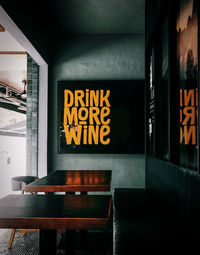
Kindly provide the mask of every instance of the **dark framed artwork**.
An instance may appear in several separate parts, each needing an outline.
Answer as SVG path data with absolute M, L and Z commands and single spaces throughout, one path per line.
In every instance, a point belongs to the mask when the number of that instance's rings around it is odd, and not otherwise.
M 122 153 L 144 153 L 144 81 L 139 80 L 111 81 L 58 81 L 58 153 Z

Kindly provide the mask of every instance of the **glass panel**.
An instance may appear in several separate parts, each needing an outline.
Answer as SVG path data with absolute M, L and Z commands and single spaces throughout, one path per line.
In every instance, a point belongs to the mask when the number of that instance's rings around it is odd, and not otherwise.
M 150 62 L 149 69 L 150 67 L 149 78 L 149 113 L 148 118 L 149 130 L 148 134 L 149 140 L 149 153 L 150 155 L 154 155 L 155 145 L 154 136 L 155 136 L 154 132 L 155 126 L 155 100 L 154 96 L 155 86 L 155 68 L 154 53 L 154 49 L 153 47 L 150 57 Z
M 180 115 L 180 165 L 187 167 L 194 170 L 197 170 L 197 113 L 198 100 L 197 81 L 198 59 L 198 50 L 197 46 L 198 38 L 197 6 L 197 0 L 180 0 L 180 6 L 177 17 L 177 55 L 179 67 L 179 71 Z
M 159 77 L 158 90 L 158 118 L 156 118 L 156 121 L 158 121 L 158 132 L 156 132 L 157 136 L 157 145 L 156 154 L 157 154 L 159 158 L 168 160 L 169 156 L 169 151 L 168 130 L 168 18 L 166 18 L 163 24 L 161 35 L 162 38 L 160 55 L 159 58 L 161 58 L 161 65 L 157 67 L 160 69 L 159 72 L 161 75 L 160 79 Z

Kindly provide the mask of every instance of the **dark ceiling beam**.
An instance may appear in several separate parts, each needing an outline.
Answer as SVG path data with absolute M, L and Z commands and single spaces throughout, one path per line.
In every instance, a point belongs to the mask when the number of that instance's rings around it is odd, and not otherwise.
M 1 102 L 0 103 L 0 108 L 2 108 L 13 111 L 18 112 L 24 114 L 26 114 L 26 111 L 21 109 L 20 106 L 18 106 L 14 105 Z
M 0 51 L 0 55 L 27 55 L 27 52 L 25 51 Z
M 0 0 L 0 4 L 1 6 L 12 20 L 22 32 L 35 48 L 40 54 L 45 61 L 48 62 L 48 56 L 49 52 L 48 49 L 51 42 L 52 33 L 48 33 L 50 32 L 51 23 L 54 19 L 52 21 L 52 15 L 49 11 L 48 6 L 48 2 L 46 1 L 32 0 L 28 1 L 22 0 Z

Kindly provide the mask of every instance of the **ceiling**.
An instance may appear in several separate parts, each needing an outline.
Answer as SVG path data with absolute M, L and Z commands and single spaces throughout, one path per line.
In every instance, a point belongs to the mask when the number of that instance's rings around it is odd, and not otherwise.
M 0 84 L 5 84 L 12 88 L 16 90 L 17 92 L 22 93 L 24 88 L 23 82 L 21 81 L 26 79 L 27 65 L 27 56 L 23 47 L 5 30 L 1 30 L 0 33 Z M 3 28 L 3 27 L 0 23 L 0 27 Z
M 21 112 L 25 112 L 26 108 L 26 100 L 20 97 L 24 89 L 24 85 L 22 81 L 26 80 L 27 72 L 27 55 L 22 47 L 4 28 L 0 23 L 0 82 L 0 107 L 12 110 Z
M 27 23 L 28 28 L 30 25 L 31 17 L 37 15 L 37 19 L 34 20 L 35 27 L 42 29 L 44 33 L 51 31 L 51 37 L 54 30 L 54 35 L 53 42 L 60 33 L 65 35 L 68 34 L 133 34 L 144 33 L 145 7 L 145 0 L 55 0 L 50 0 L 44 3 L 43 1 L 37 0 L 30 0 L 30 6 L 26 0 L 20 0 L 22 5 L 19 5 L 19 0 L 13 1 L 2 0 L 1 2 L 11 10 L 11 17 L 15 17 L 15 13 L 21 13 L 23 7 L 23 14 L 21 17 L 21 24 Z M 22 92 L 24 88 L 22 82 L 26 73 L 25 67 L 21 68 L 19 64 L 20 58 L 26 57 L 26 55 L 22 56 L 18 55 L 19 52 L 24 53 L 24 49 L 20 46 L 4 28 L 4 24 L 0 24 L 0 62 L 5 64 L 0 65 L 0 82 L 1 84 L 0 91 L 2 95 L 4 88 L 2 84 L 7 85 L 18 93 Z M 8 93 L 6 93 L 1 100 L 8 100 Z M 23 21 L 28 17 L 27 22 Z M 7 62 L 12 64 L 5 65 Z
M 64 33 L 87 34 L 102 34 L 106 33 L 115 34 L 123 34 L 144 33 L 145 7 L 145 0 L 55 0 L 51 0 L 49 3 L 51 8 L 51 12 L 53 15 L 53 20 L 56 24 Z

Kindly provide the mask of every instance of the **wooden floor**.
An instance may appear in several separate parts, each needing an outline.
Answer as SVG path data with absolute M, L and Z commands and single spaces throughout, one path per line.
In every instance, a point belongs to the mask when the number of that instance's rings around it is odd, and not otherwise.
M 9 230 L 5 231 L 0 231 L 0 254 L 3 255 L 39 255 L 39 241 L 38 243 L 39 237 L 39 233 L 27 233 L 24 237 L 24 235 L 20 233 L 16 233 L 14 241 L 11 249 L 8 249 L 8 243 L 11 231 L 12 230 Z M 104 242 L 105 239 L 103 238 L 97 233 L 96 237 L 92 233 L 89 238 L 88 243 L 89 241 L 92 245 L 93 246 L 89 245 L 86 249 L 75 249 L 73 255 L 110 255 L 108 249 L 105 247 Z M 65 250 L 61 248 L 57 250 L 57 255 L 63 255 L 65 254 Z M 59 243 L 61 239 L 61 237 L 58 233 L 57 238 L 57 242 Z

